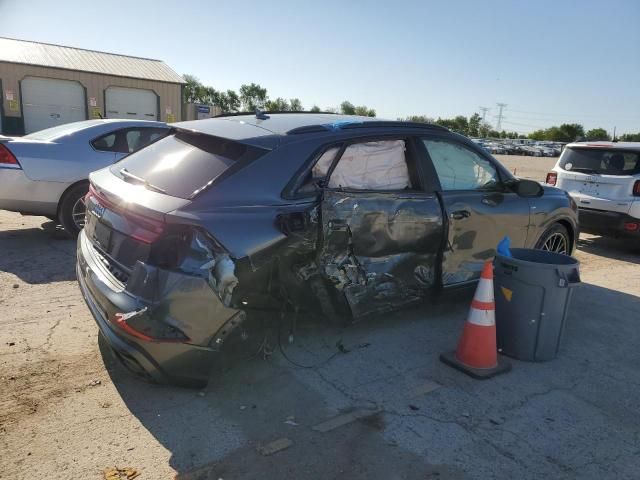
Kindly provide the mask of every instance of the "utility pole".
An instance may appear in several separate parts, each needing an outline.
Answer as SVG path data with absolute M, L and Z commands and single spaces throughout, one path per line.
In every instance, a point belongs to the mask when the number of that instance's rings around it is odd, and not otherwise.
M 503 117 L 503 109 L 508 105 L 504 103 L 497 103 L 495 104 L 499 107 L 499 111 L 497 117 L 496 129 L 499 133 L 502 129 L 502 120 L 506 117 Z
M 484 124 L 486 117 L 486 115 L 489 110 L 489 108 L 487 107 L 480 106 L 479 109 L 482 113 L 482 121 Z

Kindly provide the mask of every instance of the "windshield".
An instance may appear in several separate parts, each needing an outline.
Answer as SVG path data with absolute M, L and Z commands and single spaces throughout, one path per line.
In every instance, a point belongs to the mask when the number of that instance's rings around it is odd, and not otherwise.
M 188 199 L 221 175 L 231 166 L 238 162 L 247 163 L 265 154 L 267 150 L 223 138 L 182 132 L 178 132 L 154 143 L 126 157 L 111 167 L 112 173 L 127 181 L 145 183 L 152 189 L 176 197 Z
M 615 175 L 632 175 L 640 173 L 640 153 L 626 150 L 598 148 L 584 148 L 568 147 L 564 151 L 559 164 L 560 168 L 569 171 L 584 173 Z
M 64 136 L 69 135 L 78 131 L 93 126 L 102 122 L 99 120 L 89 120 L 85 121 L 77 122 L 61 125 L 38 131 L 32 133 L 25 136 L 22 138 L 34 140 L 51 141 Z

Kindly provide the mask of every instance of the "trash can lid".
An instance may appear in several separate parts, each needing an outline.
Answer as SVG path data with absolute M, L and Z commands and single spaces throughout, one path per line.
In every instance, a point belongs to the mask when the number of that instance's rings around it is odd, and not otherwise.
M 512 256 L 508 257 L 497 255 L 496 258 L 503 262 L 508 263 L 540 267 L 548 266 L 553 269 L 559 265 L 570 266 L 575 266 L 579 265 L 579 261 L 571 256 L 553 252 L 535 249 L 513 248 L 510 249 Z

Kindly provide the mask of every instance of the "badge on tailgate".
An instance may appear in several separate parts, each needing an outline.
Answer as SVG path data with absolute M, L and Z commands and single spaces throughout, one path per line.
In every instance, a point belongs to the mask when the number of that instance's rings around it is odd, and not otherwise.
M 96 201 L 94 200 L 91 204 L 89 210 L 90 212 L 98 218 L 102 218 L 102 215 L 103 217 L 105 211 L 105 207 Z

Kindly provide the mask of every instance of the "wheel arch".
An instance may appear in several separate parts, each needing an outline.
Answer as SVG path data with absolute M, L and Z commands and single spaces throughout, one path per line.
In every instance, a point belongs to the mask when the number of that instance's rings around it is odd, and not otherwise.
M 566 228 L 570 237 L 570 254 L 573 254 L 575 249 L 577 240 L 576 236 L 576 232 L 573 224 L 569 220 L 565 219 L 558 219 L 555 223 L 562 225 Z
M 56 217 L 59 217 L 60 213 L 60 209 L 64 199 L 72 189 L 80 185 L 89 185 L 89 180 L 87 179 L 81 179 L 71 184 L 64 190 L 59 199 L 57 204 L 56 211 Z

